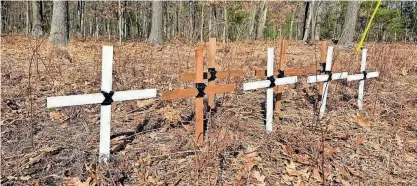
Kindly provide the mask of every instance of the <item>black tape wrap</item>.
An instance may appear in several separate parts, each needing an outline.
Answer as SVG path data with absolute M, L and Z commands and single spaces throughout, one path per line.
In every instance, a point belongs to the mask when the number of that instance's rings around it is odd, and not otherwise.
M 108 92 L 102 91 L 101 92 L 105 98 L 103 102 L 102 101 L 101 105 L 111 105 L 113 101 L 112 97 L 114 94 L 114 92 L 112 91 Z
M 274 76 L 271 76 L 267 77 L 267 81 L 268 79 L 270 81 L 270 85 L 269 88 L 272 88 L 276 86 L 275 84 L 275 80 Z
M 208 72 L 210 73 L 210 79 L 209 77 L 208 81 L 212 81 L 216 79 L 217 77 L 216 78 L 217 70 L 216 72 L 215 68 L 208 68 Z
M 326 69 L 326 62 L 322 62 L 321 64 L 320 62 L 320 66 L 323 68 L 319 71 L 322 73 L 325 73 L 326 72 L 325 67 Z
M 367 78 L 367 72 L 366 71 L 362 71 L 363 76 L 364 74 L 363 80 L 366 80 Z
M 278 70 L 278 76 L 276 77 L 281 78 L 283 78 L 285 76 L 285 72 L 282 70 Z
M 328 75 L 328 80 L 327 78 L 326 82 L 330 82 L 332 79 L 332 71 L 324 71 L 324 73 Z
M 198 93 L 196 97 L 198 98 L 199 97 L 204 97 L 205 93 L 204 91 L 206 87 L 207 86 L 203 83 L 196 83 L 196 87 L 198 91 Z

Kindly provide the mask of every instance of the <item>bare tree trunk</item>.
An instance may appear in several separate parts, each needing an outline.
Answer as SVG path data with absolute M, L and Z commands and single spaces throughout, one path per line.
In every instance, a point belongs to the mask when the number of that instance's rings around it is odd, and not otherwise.
M 163 44 L 163 32 L 162 34 L 163 28 L 163 19 L 162 14 L 163 9 L 162 2 L 160 1 L 153 1 L 152 4 L 152 18 L 151 31 L 150 35 L 148 39 L 148 42 L 152 44 Z
M 251 12 L 249 22 L 249 38 L 253 39 L 254 38 L 253 36 L 255 25 L 255 19 L 257 11 L 257 7 L 255 3 L 254 2 L 254 6 Z
M 53 3 L 53 9 L 51 25 L 51 30 L 49 38 L 49 42 L 55 45 L 66 46 L 68 45 L 69 41 L 69 30 L 68 9 L 68 1 L 54 0 Z
M 30 28 L 29 15 L 29 1 L 26 1 L 26 23 L 25 21 L 26 30 L 25 28 L 26 36 L 28 36 L 30 32 Z
M 293 28 L 295 15 L 296 11 L 294 11 L 293 10 L 290 24 L 289 39 L 290 40 L 292 40 L 293 36 Z
M 264 29 L 266 21 L 267 12 L 268 8 L 268 2 L 264 0 L 265 1 L 262 1 L 259 13 L 260 13 L 259 17 L 259 21 L 257 31 L 257 35 L 256 39 L 262 39 L 264 36 Z
M 203 35 L 204 21 L 204 6 L 202 6 L 201 11 L 201 17 L 200 32 L 200 42 L 203 43 L 204 39 L 203 40 Z
M 306 8 L 308 8 L 304 5 L 302 5 L 297 7 L 295 16 L 295 20 L 297 20 L 296 24 L 297 32 L 296 36 L 296 40 L 301 39 L 302 39 L 303 35 L 303 30 L 305 23 L 305 18 Z M 304 4 L 306 4 L 305 2 Z
M 321 2 L 317 2 L 316 15 L 316 25 L 314 31 L 314 40 L 320 40 L 321 34 L 321 26 L 323 23 L 323 19 L 326 12 L 329 7 L 328 6 L 328 2 L 322 1 Z
M 311 5 L 311 9 L 310 9 L 312 13 L 311 21 L 310 34 L 310 38 L 312 42 L 313 42 L 315 38 L 314 38 L 316 29 L 317 19 L 317 11 L 318 3 L 320 2 L 316 2 L 313 0 Z
M 118 25 L 119 29 L 119 44 L 121 44 L 122 40 L 122 33 L 123 35 L 122 26 L 122 15 L 121 2 L 122 1 L 118 0 L 118 13 L 119 21 L 118 23 L 119 27 Z
M 359 7 L 359 2 L 357 1 L 349 1 L 348 3 L 347 10 L 345 16 L 345 20 L 344 22 L 342 34 L 340 39 L 340 43 L 344 45 L 351 45 L 353 41 L 355 33 L 356 24 L 357 20 L 357 16 Z
M 223 8 L 224 11 L 223 12 L 224 25 L 223 32 L 223 43 L 226 43 L 228 39 L 228 35 L 227 33 L 228 29 L 228 25 L 227 14 L 228 13 L 227 10 L 227 6 L 226 4 Z
M 312 10 L 313 6 L 312 6 L 311 2 L 307 2 L 306 7 L 307 5 L 306 10 L 306 14 L 307 18 L 305 20 L 305 27 L 303 37 L 303 41 L 306 42 L 308 38 L 308 35 L 310 31 L 310 27 L 312 16 L 312 12 L 313 14 Z
M 42 37 L 44 33 L 43 34 L 42 23 L 42 11 L 40 4 L 42 2 L 37 1 L 33 1 L 31 2 L 32 6 L 32 33 L 31 35 L 36 38 L 38 38 Z

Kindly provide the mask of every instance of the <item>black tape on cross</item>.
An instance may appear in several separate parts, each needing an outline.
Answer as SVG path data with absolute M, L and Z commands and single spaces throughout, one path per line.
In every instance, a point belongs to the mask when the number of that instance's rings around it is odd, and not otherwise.
M 102 101 L 101 105 L 111 105 L 113 101 L 112 97 L 114 94 L 114 92 L 112 91 L 108 92 L 102 91 L 101 92 L 105 98 L 103 102 Z
M 324 62 L 322 63 L 320 63 L 320 65 L 322 68 L 320 71 L 320 73 L 325 73 L 326 72 L 325 67 L 326 69 L 326 63 Z
M 324 71 L 324 73 L 328 75 L 328 80 L 327 78 L 326 82 L 330 82 L 332 79 L 332 71 Z
M 367 78 L 367 72 L 366 71 L 362 71 L 363 76 L 364 74 L 363 80 L 366 80 Z
M 196 83 L 196 88 L 198 91 L 198 93 L 196 97 L 198 98 L 199 97 L 204 97 L 205 93 L 204 91 L 206 87 L 207 86 L 203 83 Z
M 285 76 L 285 72 L 282 70 L 278 70 L 278 76 L 276 77 L 281 78 L 283 78 Z
M 269 76 L 268 78 L 267 76 L 267 80 L 271 81 L 270 82 L 270 84 L 269 88 L 272 88 L 276 86 L 275 81 L 275 80 L 274 76 Z
M 209 77 L 208 81 L 212 81 L 216 79 L 217 77 L 216 78 L 217 70 L 216 72 L 215 68 L 208 68 L 208 72 L 210 73 L 210 79 Z

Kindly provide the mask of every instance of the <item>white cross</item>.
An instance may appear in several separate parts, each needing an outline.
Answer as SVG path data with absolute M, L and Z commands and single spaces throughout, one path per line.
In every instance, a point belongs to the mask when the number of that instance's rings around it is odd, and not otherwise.
M 307 82 L 308 83 L 325 82 L 323 86 L 322 101 L 322 102 L 319 113 L 319 118 L 322 119 L 324 115 L 324 113 L 326 109 L 326 105 L 327 99 L 328 89 L 330 85 L 330 81 L 329 80 L 334 80 L 343 79 L 347 78 L 348 74 L 347 72 L 344 72 L 340 73 L 331 73 L 331 78 L 329 79 L 329 74 L 317 75 L 308 77 Z M 332 62 L 333 50 L 333 46 L 329 46 L 328 49 L 326 60 L 325 69 L 326 72 L 331 72 Z
M 374 72 L 370 72 L 368 73 L 365 71 L 366 67 L 366 63 L 367 49 L 362 49 L 362 54 L 360 72 L 362 73 L 360 74 L 349 75 L 347 78 L 347 81 L 351 81 L 360 80 L 359 84 L 358 97 L 358 109 L 361 110 L 362 110 L 363 106 L 364 88 L 365 75 L 366 73 L 366 79 L 370 78 L 374 78 L 379 76 L 379 72 L 378 71 Z
M 266 129 L 267 133 L 272 132 L 273 112 L 274 97 L 273 94 L 274 92 L 273 87 L 269 87 L 271 86 L 271 81 L 269 80 L 264 80 L 262 81 L 258 81 L 254 82 L 246 83 L 243 84 L 243 90 L 250 90 L 262 88 L 268 88 L 267 90 L 266 111 Z M 274 48 L 268 48 L 267 55 L 267 77 L 273 77 L 274 69 Z M 298 81 L 297 76 L 290 76 L 292 77 L 274 78 L 274 82 L 276 86 L 281 85 L 289 84 L 293 84 L 297 82 Z
M 69 96 L 65 96 L 47 97 L 47 108 L 70 106 L 76 105 L 95 104 L 102 103 L 101 107 L 100 120 L 100 135 L 99 156 L 100 162 L 107 162 L 110 156 L 110 131 L 111 109 L 111 100 L 109 105 L 103 102 L 110 99 L 105 99 L 104 93 L 93 93 L 95 94 L 73 95 Z M 102 57 L 102 80 L 101 91 L 109 94 L 112 90 L 112 82 L 113 50 L 113 46 L 103 46 Z M 111 98 L 114 101 L 122 101 L 140 99 L 152 98 L 157 96 L 157 89 L 145 89 L 143 90 L 135 90 L 121 91 L 115 92 Z

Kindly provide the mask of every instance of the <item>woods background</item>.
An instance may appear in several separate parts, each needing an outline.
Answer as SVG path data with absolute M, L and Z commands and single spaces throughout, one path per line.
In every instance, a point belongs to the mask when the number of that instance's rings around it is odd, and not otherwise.
M 2 17 L 2 34 L 24 34 L 38 38 L 49 34 L 51 43 L 66 45 L 71 37 L 103 39 L 124 41 L 131 40 L 147 41 L 153 44 L 178 39 L 193 43 L 206 40 L 210 37 L 215 37 L 224 41 L 276 39 L 281 38 L 306 41 L 330 39 L 349 45 L 360 37 L 374 9 L 376 2 L 340 1 L 320 1 L 298 2 L 266 1 L 242 2 L 212 1 L 208 2 L 188 1 L 144 1 L 140 2 L 130 1 L 98 2 L 80 1 L 1 1 Z M 366 41 L 386 42 L 405 41 L 415 41 L 417 30 L 417 2 L 405 1 L 384 1 L 376 15 Z

